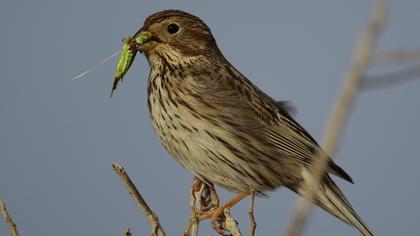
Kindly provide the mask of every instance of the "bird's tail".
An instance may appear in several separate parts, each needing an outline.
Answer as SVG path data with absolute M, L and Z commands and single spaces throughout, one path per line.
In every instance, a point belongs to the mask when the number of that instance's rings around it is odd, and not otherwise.
M 326 175 L 320 187 L 320 191 L 318 191 L 318 195 L 315 203 L 328 212 L 332 214 L 346 223 L 351 225 L 355 227 L 360 231 L 362 235 L 367 236 L 373 236 L 373 234 L 368 227 L 358 215 L 352 207 L 349 202 L 341 191 L 338 187 L 328 175 Z M 302 188 L 297 191 L 301 196 L 305 197 L 307 194 L 301 192 Z

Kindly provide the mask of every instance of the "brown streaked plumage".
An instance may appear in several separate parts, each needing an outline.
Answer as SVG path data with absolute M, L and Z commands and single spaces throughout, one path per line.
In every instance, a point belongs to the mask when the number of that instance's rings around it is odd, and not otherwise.
M 206 24 L 197 17 L 181 11 L 169 10 L 156 13 L 147 18 L 144 25 L 134 37 L 144 32 L 153 33 L 153 40 L 143 45 L 137 45 L 139 50 L 145 53 L 151 68 L 148 89 L 148 104 L 153 126 L 163 145 L 174 158 L 179 163 L 202 181 L 215 184 L 233 192 L 248 192 L 251 188 L 262 194 L 284 186 L 305 197 L 302 186 L 311 180 L 310 172 L 318 167 L 314 165 L 314 159 L 322 150 L 313 137 L 290 116 L 288 107 L 282 102 L 277 102 L 254 85 L 227 61 L 218 48 L 215 40 Z M 340 219 L 356 227 L 364 235 L 373 235 L 353 209 L 343 194 L 327 174 L 332 174 L 351 182 L 351 177 L 331 160 L 330 161 L 315 203 Z

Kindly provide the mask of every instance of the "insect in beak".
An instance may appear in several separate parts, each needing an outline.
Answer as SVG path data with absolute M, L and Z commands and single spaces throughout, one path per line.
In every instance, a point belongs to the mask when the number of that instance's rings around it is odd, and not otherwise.
M 143 51 L 148 51 L 152 49 L 156 46 L 156 42 L 152 40 L 153 38 L 151 33 L 147 31 L 142 31 L 134 37 L 128 36 L 123 39 L 123 48 L 120 54 L 120 56 L 116 67 L 115 76 L 111 93 L 112 98 L 113 93 L 117 87 L 118 83 L 123 80 L 123 78 L 131 66 L 138 51 L 142 52 Z

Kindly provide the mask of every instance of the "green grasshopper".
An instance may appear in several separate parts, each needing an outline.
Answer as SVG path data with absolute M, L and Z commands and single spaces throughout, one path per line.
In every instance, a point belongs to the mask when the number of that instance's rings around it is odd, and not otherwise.
M 117 87 L 118 84 L 120 80 L 122 81 L 125 75 L 129 69 L 132 64 L 137 53 L 137 50 L 132 46 L 135 45 L 142 45 L 147 41 L 150 39 L 151 35 L 147 34 L 141 34 L 135 37 L 128 36 L 123 39 L 123 48 L 121 51 L 119 59 L 116 67 L 115 78 L 113 84 L 111 95 L 112 98 L 112 96 L 114 91 Z
M 123 39 L 123 48 L 121 51 L 119 59 L 116 67 L 115 78 L 113 84 L 111 95 L 112 96 L 114 91 L 117 87 L 118 84 L 120 80 L 122 80 L 124 76 L 129 69 L 134 60 L 135 57 L 137 53 L 137 51 L 131 49 L 130 42 L 132 41 L 132 37 L 128 36 Z

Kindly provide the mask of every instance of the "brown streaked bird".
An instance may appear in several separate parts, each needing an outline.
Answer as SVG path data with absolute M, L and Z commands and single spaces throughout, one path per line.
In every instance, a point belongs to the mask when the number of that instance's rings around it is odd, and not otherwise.
M 197 17 L 179 10 L 166 10 L 151 15 L 146 19 L 142 28 L 135 34 L 134 38 L 142 34 L 153 35 L 143 44 L 134 47 L 145 54 L 151 67 L 148 85 L 148 105 L 153 126 L 163 145 L 176 161 L 198 178 L 208 184 L 215 184 L 227 190 L 239 193 L 234 203 L 245 197 L 252 188 L 260 195 L 284 186 L 305 197 L 303 185 L 312 179 L 310 172 L 318 167 L 313 162 L 318 153 L 323 151 L 313 137 L 293 119 L 284 103 L 276 101 L 257 87 L 229 63 L 220 51 L 207 25 Z M 328 212 L 345 222 L 356 227 L 364 236 L 373 235 L 328 174 L 331 174 L 352 182 L 351 177 L 330 159 L 326 172 L 323 178 L 315 203 Z

